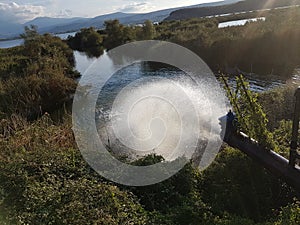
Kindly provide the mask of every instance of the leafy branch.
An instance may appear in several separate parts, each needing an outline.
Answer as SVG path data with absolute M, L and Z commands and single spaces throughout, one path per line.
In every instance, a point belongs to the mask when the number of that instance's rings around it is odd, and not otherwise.
M 275 142 L 272 134 L 267 128 L 268 121 L 267 117 L 258 101 L 258 93 L 253 93 L 250 89 L 249 84 L 242 75 L 237 76 L 235 81 L 236 83 L 236 89 L 232 90 L 228 84 L 227 80 L 222 74 L 221 76 L 222 80 L 229 99 L 234 111 L 236 112 L 237 117 L 240 124 L 240 129 L 244 132 L 250 137 L 254 139 L 264 148 L 268 150 L 277 150 L 278 148 Z

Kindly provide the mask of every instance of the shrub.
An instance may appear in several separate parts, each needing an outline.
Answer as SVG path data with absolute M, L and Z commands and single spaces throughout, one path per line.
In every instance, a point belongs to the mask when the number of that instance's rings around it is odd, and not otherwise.
M 84 161 L 76 147 L 71 128 L 71 124 L 69 119 L 64 123 L 60 125 L 55 125 L 47 115 L 37 121 L 22 128 L 16 128 L 12 134 L 5 137 L 0 137 L 0 208 L 8 212 L 7 218 L 14 224 L 134 224 L 145 224 L 147 217 L 145 212 L 138 202 L 137 198 L 127 191 L 122 191 L 114 185 L 105 181 L 89 168 Z

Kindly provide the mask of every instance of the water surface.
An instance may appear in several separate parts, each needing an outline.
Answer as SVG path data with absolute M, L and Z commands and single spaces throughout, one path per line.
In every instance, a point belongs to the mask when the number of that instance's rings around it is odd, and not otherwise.
M 260 17 L 258 18 L 254 18 L 246 19 L 231 21 L 219 23 L 218 28 L 222 28 L 236 26 L 243 26 L 248 22 L 254 22 L 261 21 L 265 21 L 266 18 L 264 17 Z
M 24 39 L 16 39 L 12 40 L 0 41 L 0 48 L 10 48 L 22 45 L 24 41 L 22 40 Z M 53 35 L 59 37 L 62 39 L 67 39 L 69 35 L 70 36 L 75 36 L 76 32 L 71 32 L 71 33 L 55 34 Z

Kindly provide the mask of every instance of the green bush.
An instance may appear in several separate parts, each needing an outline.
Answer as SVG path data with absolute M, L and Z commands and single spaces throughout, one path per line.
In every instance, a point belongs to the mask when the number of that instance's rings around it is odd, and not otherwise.
M 73 49 L 79 51 L 86 52 L 89 56 L 98 57 L 102 55 L 104 51 L 103 48 L 103 37 L 93 28 L 85 28 L 80 30 L 80 32 L 77 32 L 75 36 L 73 37 L 69 37 L 67 40 L 68 45 Z
M 248 218 L 255 221 L 264 221 L 268 216 L 272 215 L 272 209 L 275 209 L 290 202 L 295 194 L 292 189 L 288 188 L 285 184 L 272 175 L 245 155 L 237 150 L 234 150 L 230 148 L 225 148 L 218 156 L 214 163 L 206 170 L 202 174 L 199 189 L 204 202 L 210 206 L 214 215 L 224 216 L 224 212 L 227 212 L 231 215 L 237 215 L 242 218 Z
M 258 98 L 258 99 L 267 115 L 269 123 L 268 125 L 270 129 L 274 130 L 273 129 L 279 126 L 280 121 L 285 120 L 292 120 L 294 111 L 295 99 L 294 95 L 297 87 L 297 85 L 291 85 L 286 85 L 282 87 L 271 90 L 260 94 Z
M 10 220 L 12 224 L 46 224 L 145 224 L 147 219 L 146 213 L 139 203 L 137 197 L 126 191 L 122 191 L 114 185 L 105 181 L 89 168 L 81 157 L 78 149 L 76 148 L 69 119 L 63 124 L 59 125 L 55 125 L 47 115 L 39 120 L 22 128 L 18 128 L 11 134 L 0 139 L 0 207 L 10 214 L 5 217 Z
M 0 69 L 0 75 L 4 74 L 0 79 L 0 113 L 2 117 L 10 116 L 15 113 L 23 116 L 29 119 L 34 119 L 46 112 L 52 113 L 62 108 L 71 98 L 75 91 L 76 85 L 75 79 L 79 75 L 74 69 L 75 62 L 73 52 L 60 38 L 52 36 L 48 34 L 42 35 L 37 34 L 34 28 L 27 28 L 23 36 L 25 40 L 24 46 L 12 49 L 5 50 L 1 50 L 0 54 L 5 56 L 4 60 L 0 60 L 0 66 L 3 66 L 3 70 Z
M 300 204 L 299 202 L 295 202 L 297 203 L 290 204 L 282 209 L 282 210 L 279 215 L 279 219 L 274 222 L 274 225 L 298 225 L 300 222 Z

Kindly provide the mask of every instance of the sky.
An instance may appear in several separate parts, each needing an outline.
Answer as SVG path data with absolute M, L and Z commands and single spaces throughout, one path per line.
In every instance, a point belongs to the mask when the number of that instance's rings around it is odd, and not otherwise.
M 161 9 L 192 5 L 209 2 L 222 1 L 220 0 L 15 0 L 11 1 L 7 0 L 0 0 L 0 23 L 23 23 L 38 17 L 46 16 L 51 17 L 94 17 L 100 15 L 116 12 L 136 13 L 156 11 Z

